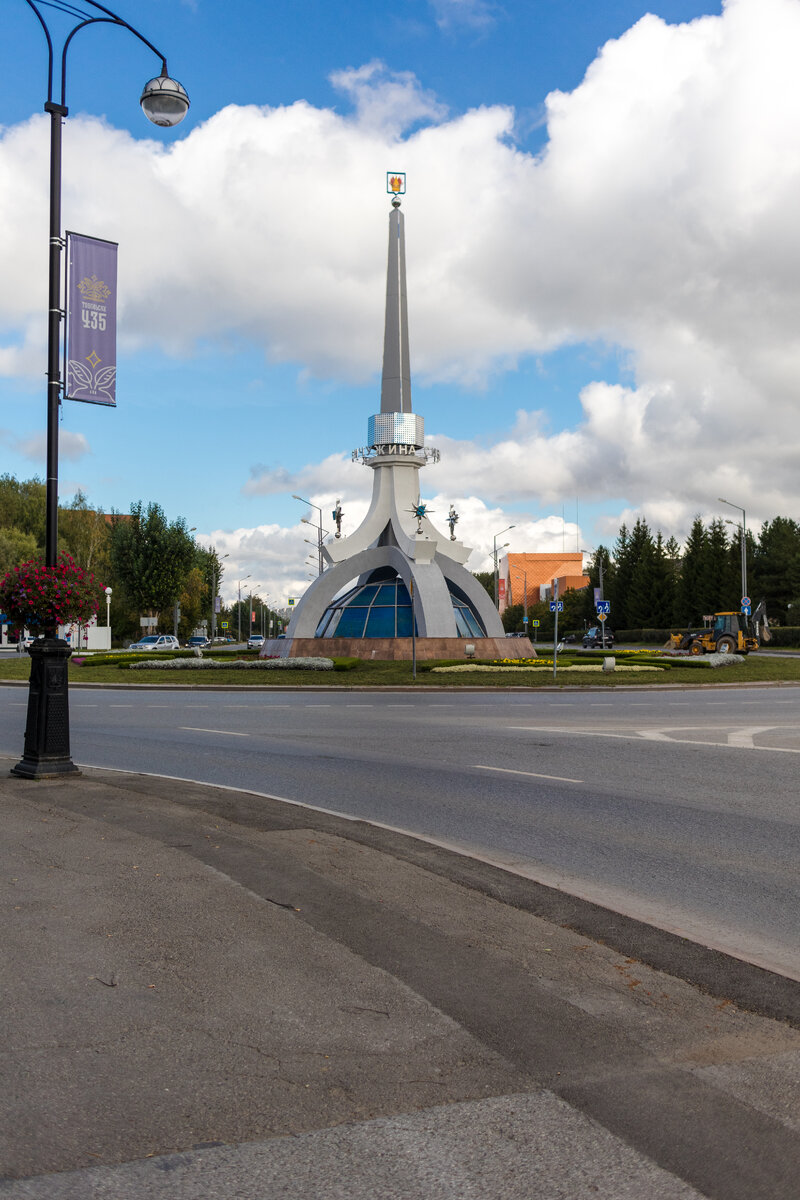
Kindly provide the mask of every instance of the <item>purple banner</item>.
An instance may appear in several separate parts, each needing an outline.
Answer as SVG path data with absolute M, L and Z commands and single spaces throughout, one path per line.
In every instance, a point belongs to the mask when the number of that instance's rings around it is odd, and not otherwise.
M 65 380 L 65 399 L 112 406 L 116 406 L 116 318 L 117 296 L 117 244 L 67 232 L 68 281 L 67 304 L 67 348 Z

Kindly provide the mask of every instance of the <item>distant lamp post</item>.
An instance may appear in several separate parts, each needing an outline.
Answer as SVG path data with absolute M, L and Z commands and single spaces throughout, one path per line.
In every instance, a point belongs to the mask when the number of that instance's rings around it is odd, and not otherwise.
M 242 579 L 238 581 L 238 642 L 241 642 L 241 584 L 252 576 L 249 574 Z
M 216 633 L 217 601 L 220 581 L 223 569 L 221 559 L 216 557 L 216 552 L 212 549 L 213 558 L 212 565 L 212 580 L 211 578 L 212 590 L 211 634 L 212 644 Z M 230 556 L 226 553 L 222 558 L 222 560 Z
M 324 530 L 322 524 L 322 510 L 319 506 L 300 496 L 293 494 L 292 498 L 302 503 L 306 504 L 317 511 L 319 515 L 319 520 L 317 525 L 305 518 L 301 519 L 302 523 L 306 523 L 317 529 L 318 574 L 321 575 L 324 570 L 323 545 Z
M 718 498 L 718 501 L 736 509 L 742 513 L 742 520 L 740 529 L 741 541 L 741 569 L 742 603 L 747 596 L 748 598 L 747 583 L 746 540 L 746 514 L 744 508 L 722 498 Z
M 104 590 L 106 599 L 107 611 L 107 620 L 106 624 L 109 629 L 109 649 L 111 644 L 110 621 L 110 608 L 112 593 L 112 588 L 108 585 Z
M 66 94 L 67 52 L 75 35 L 92 24 L 111 24 L 127 30 L 161 59 L 162 75 L 146 84 L 139 102 L 145 114 L 153 123 L 170 126 L 178 123 L 189 109 L 189 99 L 183 86 L 168 76 L 165 56 L 132 25 L 95 0 L 72 0 L 68 3 L 55 3 L 51 0 L 24 0 L 37 18 L 46 39 L 48 54 L 47 99 L 43 108 L 50 116 L 48 312 L 45 567 L 55 568 L 58 556 L 58 422 L 62 383 L 60 370 L 61 344 L 61 256 L 64 243 L 61 231 L 61 198 L 62 122 L 67 117 Z M 78 773 L 70 755 L 67 662 L 71 649 L 57 634 L 57 627 L 49 624 L 29 649 L 32 660 L 23 759 L 11 770 L 15 775 L 36 779 Z M 54 99 L 54 44 L 42 8 L 55 8 L 78 20 L 61 44 L 59 100 Z
M 498 552 L 497 539 L 511 529 L 516 528 L 513 524 L 498 532 L 493 538 L 493 558 L 494 580 L 494 601 L 496 609 L 499 611 L 499 595 L 498 572 Z M 503 543 L 500 549 L 507 547 L 510 543 Z

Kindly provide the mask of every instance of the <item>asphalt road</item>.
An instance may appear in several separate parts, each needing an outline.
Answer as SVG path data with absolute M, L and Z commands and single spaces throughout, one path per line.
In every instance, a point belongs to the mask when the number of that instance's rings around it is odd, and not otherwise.
M 591 690 L 510 694 L 447 692 L 183 692 L 74 689 L 71 694 L 72 753 L 76 763 L 156 773 L 243 788 L 390 825 L 444 843 L 800 980 L 797 928 L 800 911 L 800 688 L 734 688 L 700 690 Z M 0 686 L 3 753 L 21 752 L 26 700 L 24 691 Z

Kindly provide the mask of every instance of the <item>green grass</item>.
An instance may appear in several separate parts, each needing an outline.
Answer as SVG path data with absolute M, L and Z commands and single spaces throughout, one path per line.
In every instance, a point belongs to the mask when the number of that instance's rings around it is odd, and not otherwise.
M 95 664 L 87 658 L 83 666 L 69 665 L 69 683 L 94 683 L 159 686 L 189 685 L 195 688 L 227 686 L 257 687 L 380 687 L 413 686 L 420 688 L 449 687 L 539 688 L 553 685 L 552 666 L 518 667 L 513 672 L 491 673 L 436 674 L 430 671 L 428 663 L 418 663 L 416 683 L 412 678 L 411 662 L 364 661 L 349 667 L 344 673 L 294 670 L 290 672 L 219 670 L 211 672 L 140 670 L 130 672 L 108 662 Z M 596 673 L 558 673 L 558 687 L 589 687 L 740 684 L 762 682 L 800 682 L 800 658 L 767 658 L 752 654 L 743 665 L 712 669 L 697 666 L 677 666 L 673 659 L 669 669 L 652 672 Z M 0 680 L 28 680 L 30 672 L 30 661 L 27 655 L 9 655 L 0 659 Z M 586 661 L 589 656 L 564 656 L 559 662 Z M 630 661 L 630 656 L 616 655 L 618 662 Z

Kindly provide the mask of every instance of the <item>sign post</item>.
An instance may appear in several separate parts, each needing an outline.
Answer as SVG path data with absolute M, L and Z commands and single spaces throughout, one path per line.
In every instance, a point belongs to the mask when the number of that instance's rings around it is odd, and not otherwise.
M 553 655 L 553 679 L 556 680 L 557 673 L 558 633 L 558 616 L 559 612 L 563 611 L 563 602 L 558 599 L 559 590 L 557 577 L 554 581 L 553 600 L 549 602 L 550 611 L 554 613 L 554 632 Z
M 596 608 L 598 619 L 601 624 L 601 629 L 602 649 L 605 650 L 605 627 L 604 623 L 611 611 L 611 605 L 609 601 L 598 599 L 596 602 Z

